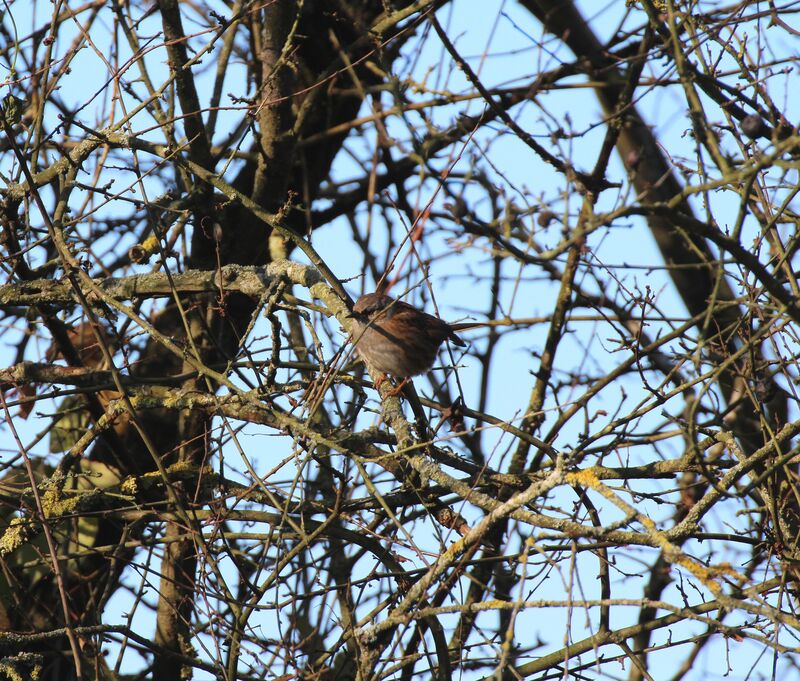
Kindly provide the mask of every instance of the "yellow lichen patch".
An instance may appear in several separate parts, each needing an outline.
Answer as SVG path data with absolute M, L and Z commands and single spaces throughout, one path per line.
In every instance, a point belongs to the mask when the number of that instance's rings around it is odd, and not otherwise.
M 15 667 L 7 663 L 0 663 L 0 672 L 7 676 L 10 681 L 22 681 L 24 677 L 17 671 Z
M 158 484 L 162 478 L 160 471 L 152 471 L 136 476 L 129 476 L 121 485 L 120 489 L 123 494 L 134 495 L 143 490 L 151 489 Z
M 26 540 L 27 528 L 27 520 L 20 517 L 15 517 L 10 521 L 9 525 L 0 540 L 0 555 L 5 555 L 14 551 L 24 544 Z
M 138 482 L 137 478 L 133 476 L 130 476 L 122 482 L 120 486 L 120 490 L 123 494 L 132 495 L 136 495 L 138 488 Z
M 178 461 L 169 466 L 166 470 L 166 476 L 168 480 L 185 480 L 213 476 L 214 472 L 210 465 L 199 469 L 195 463 L 188 461 Z M 134 495 L 140 491 L 155 488 L 164 481 L 161 471 L 156 470 L 136 476 L 130 476 L 121 483 L 120 490 L 123 494 Z
M 567 473 L 565 476 L 565 480 L 570 484 L 578 485 L 595 489 L 599 489 L 601 486 L 599 479 L 592 469 L 584 469 L 579 471 Z
M 50 488 L 41 496 L 42 507 L 45 517 L 49 518 L 58 517 L 70 514 L 76 509 L 81 499 L 80 495 L 71 496 L 65 499 L 57 488 Z
M 196 464 L 187 460 L 188 461 L 181 461 L 179 460 L 170 466 L 167 470 L 169 474 L 179 474 L 184 473 L 188 471 L 197 471 Z
M 156 235 L 151 235 L 140 244 L 136 244 L 129 249 L 129 254 L 132 260 L 137 263 L 141 263 L 145 262 L 155 253 L 159 250 L 159 242 Z
M 693 574 L 698 579 L 715 595 L 721 593 L 721 587 L 716 580 L 717 572 L 713 567 L 703 565 L 683 554 L 677 557 L 675 563 L 683 567 Z
M 667 0 L 653 0 L 653 5 L 657 11 L 663 13 L 668 11 L 668 4 Z M 638 4 L 642 4 L 637 0 L 626 0 L 626 8 L 634 7 Z

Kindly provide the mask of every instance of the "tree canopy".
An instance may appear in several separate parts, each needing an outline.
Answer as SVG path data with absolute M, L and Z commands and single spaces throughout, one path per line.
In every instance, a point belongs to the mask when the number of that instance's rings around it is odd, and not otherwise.
M 800 660 L 797 584 L 800 559 L 797 392 L 800 309 L 797 263 L 800 151 L 797 47 L 800 5 L 792 0 L 723 3 L 692 0 L 564 1 L 370 0 L 87 0 L 82 3 L 5 1 L 3 5 L 0 236 L 3 351 L 0 361 L 0 669 L 7 678 L 82 679 L 606 679 L 788 678 Z M 359 359 L 351 312 L 356 297 L 377 289 L 457 325 L 467 347 L 445 342 L 432 369 L 402 387 Z

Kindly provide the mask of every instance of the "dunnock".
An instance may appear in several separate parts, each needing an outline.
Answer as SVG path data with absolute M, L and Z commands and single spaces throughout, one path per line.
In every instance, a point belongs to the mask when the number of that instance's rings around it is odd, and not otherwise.
M 407 303 L 398 301 L 387 295 L 376 292 L 363 295 L 355 303 L 351 316 L 353 320 L 352 331 L 357 352 L 374 369 L 384 374 L 389 374 L 402 380 L 395 390 L 399 391 L 409 378 L 425 372 L 432 366 L 439 348 L 445 338 L 462 347 L 467 344 L 455 334 L 456 328 L 436 317 L 418 309 Z M 376 382 L 376 388 L 386 379 L 382 378 Z

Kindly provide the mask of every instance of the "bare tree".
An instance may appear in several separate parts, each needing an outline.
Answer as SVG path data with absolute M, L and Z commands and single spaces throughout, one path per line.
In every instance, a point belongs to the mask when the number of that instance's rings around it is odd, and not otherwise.
M 598 6 L 558 0 L 480 3 L 421 0 L 330 2 L 303 0 L 6 2 L 3 16 L 2 201 L 2 464 L 0 534 L 0 670 L 11 679 L 339 679 L 698 678 L 713 673 L 786 679 L 800 652 L 796 589 L 800 562 L 796 384 L 800 288 L 795 275 L 800 157 L 796 95 L 799 4 L 791 0 L 731 3 L 636 0 Z M 445 344 L 432 371 L 403 386 L 360 361 L 349 340 L 354 297 L 377 288 L 466 328 L 467 349 Z

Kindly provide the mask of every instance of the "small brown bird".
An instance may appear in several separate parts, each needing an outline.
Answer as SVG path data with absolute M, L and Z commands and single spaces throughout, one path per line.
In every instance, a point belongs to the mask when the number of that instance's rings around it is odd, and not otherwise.
M 395 390 L 395 395 L 411 377 L 425 372 L 433 366 L 439 346 L 446 339 L 463 348 L 466 344 L 456 333 L 457 328 L 405 302 L 398 301 L 387 295 L 376 292 L 363 295 L 355 303 L 351 316 L 353 320 L 352 331 L 357 352 L 375 370 L 402 380 Z M 379 388 L 385 377 L 375 383 Z

